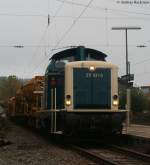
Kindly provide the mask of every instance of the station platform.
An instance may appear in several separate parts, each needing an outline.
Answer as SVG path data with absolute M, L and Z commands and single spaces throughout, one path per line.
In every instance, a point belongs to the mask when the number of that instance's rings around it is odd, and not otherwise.
M 123 134 L 127 134 L 137 136 L 146 138 L 150 139 L 150 126 L 141 125 L 131 124 L 130 125 L 130 126 L 124 128 L 123 133 Z

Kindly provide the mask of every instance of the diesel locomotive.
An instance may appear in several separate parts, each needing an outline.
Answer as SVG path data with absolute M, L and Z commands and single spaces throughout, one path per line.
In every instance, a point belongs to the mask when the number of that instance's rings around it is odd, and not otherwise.
M 24 121 L 30 125 L 34 126 L 35 128 L 42 129 L 54 134 L 61 134 L 69 136 L 83 134 L 94 134 L 98 135 L 119 134 L 122 132 L 122 126 L 125 119 L 126 110 L 119 110 L 118 81 L 118 68 L 116 65 L 106 62 L 107 55 L 99 51 L 81 46 L 64 50 L 55 54 L 51 57 L 50 62 L 46 70 L 45 75 L 40 84 L 41 85 L 39 89 L 32 90 L 30 95 L 35 97 L 33 105 L 25 95 L 22 99 L 26 105 L 24 108 L 29 108 L 22 112 L 19 116 L 14 113 L 13 117 L 18 118 L 24 118 Z M 16 108 L 18 106 L 17 103 L 12 107 Z M 34 109 L 32 106 L 34 105 Z M 11 106 L 11 100 L 10 103 Z M 10 110 L 11 113 L 11 107 Z

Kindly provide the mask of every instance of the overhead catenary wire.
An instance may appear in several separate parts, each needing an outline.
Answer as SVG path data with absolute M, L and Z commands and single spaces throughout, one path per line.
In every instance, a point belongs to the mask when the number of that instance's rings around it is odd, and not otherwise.
M 48 44 L 34 45 L 35 44 L 31 45 L 27 44 L 29 45 L 24 44 L 26 45 L 23 44 L 23 45 L 12 44 L 8 45 L 3 44 L 1 45 L 0 46 L 1 47 L 16 48 L 31 48 L 29 47 L 33 48 L 36 47 L 41 48 L 39 47 L 44 48 L 44 47 L 51 48 L 53 49 L 51 50 L 56 50 L 54 49 L 55 45 Z M 87 46 L 100 47 L 106 47 L 109 45 L 107 44 L 86 44 Z M 109 44 L 110 47 L 123 47 L 126 45 L 122 44 Z M 61 49 L 63 48 L 70 47 L 74 47 L 72 46 L 77 44 L 72 44 L 71 46 L 60 44 L 62 45 L 59 45 Z M 135 47 L 136 49 L 137 45 L 137 44 L 131 44 L 127 46 L 131 47 Z M 150 46 L 146 46 L 146 47 L 150 47 Z
M 109 11 L 118 12 L 132 14 L 141 15 L 150 16 L 150 13 L 136 12 L 124 10 L 109 8 L 108 9 Z M 65 4 L 66 3 L 72 5 L 82 6 L 86 7 L 87 5 L 80 3 L 70 1 L 66 0 L 65 0 Z M 99 6 L 91 6 L 93 5 L 89 6 L 88 8 L 100 10 L 104 10 L 106 9 Z M 64 2 L 63 0 L 58 0 L 56 1 L 63 2 Z
M 150 71 L 146 71 L 146 72 L 139 73 L 135 73 L 135 75 L 139 77 L 143 76 L 147 76 L 148 73 L 150 77 Z
M 48 26 L 47 26 L 44 31 L 41 37 L 40 38 L 39 44 L 37 45 L 35 50 L 29 61 L 28 65 L 26 66 L 30 67 L 33 61 L 33 60 L 38 53 L 38 51 L 40 47 L 39 46 L 43 40 L 47 32 L 48 28 Z M 25 71 L 25 75 L 28 73 Z M 23 69 L 25 70 L 26 70 L 27 69 Z
M 22 14 L 8 13 L 0 13 L 0 16 L 4 16 L 15 17 L 45 17 L 43 18 L 48 17 L 46 15 L 42 14 Z
M 56 44 L 52 50 L 52 52 L 55 48 L 56 50 L 56 48 L 65 37 L 71 30 L 76 23 L 84 13 L 93 1 L 94 0 L 90 0 L 86 7 L 82 10 L 78 17 L 76 17 L 71 25 L 70 27 L 69 25 L 69 28 L 67 30 L 61 37 Z M 64 0 L 63 2 L 65 2 Z
M 74 25 L 75 27 L 75 25 L 80 18 L 85 12 L 91 4 L 93 1 L 94 0 L 90 0 L 88 3 L 78 16 L 78 17 L 74 19 L 73 23 L 71 25 L 67 30 L 62 36 L 56 44 L 54 48 L 55 49 L 60 43 L 67 35 L 71 30 L 73 27 Z M 64 2 L 65 2 L 65 1 L 64 0 Z
M 145 63 L 150 61 L 150 58 L 148 58 L 141 61 L 139 61 L 137 62 L 132 64 L 133 68 L 134 67 L 140 64 Z M 146 46 L 146 48 L 150 46 L 148 45 L 145 46 L 145 43 L 146 45 L 149 41 L 150 43 L 150 40 L 145 41 L 143 44 L 140 44 L 144 46 L 141 48 L 145 48 Z
M 57 48 L 57 45 L 58 47 L 61 42 L 67 35 L 71 30 L 73 27 L 77 22 L 80 18 L 85 12 L 91 4 L 93 1 L 94 0 L 90 0 L 86 6 L 85 8 L 84 6 L 84 8 L 80 13 L 78 16 L 69 27 L 67 30 L 61 37 L 53 48 L 54 49 L 51 49 L 50 55 L 53 51 L 53 50 Z M 38 67 L 39 69 L 39 65 L 40 67 L 47 58 L 46 56 L 34 69 L 33 71 L 35 71 Z M 64 0 L 63 2 L 65 2 Z
M 109 37 L 108 32 L 109 34 L 108 29 L 108 18 L 107 7 L 105 10 L 105 27 L 106 31 L 105 29 L 106 37 L 106 44 L 108 48 L 109 46 Z
M 147 43 L 149 43 L 150 41 L 150 40 L 148 40 L 139 45 L 144 45 L 142 46 L 147 45 L 144 47 L 148 47 Z
M 22 44 L 10 44 L 8 45 L 4 44 L 0 44 L 0 47 L 2 48 L 4 47 L 11 48 L 15 49 L 14 48 L 22 49 L 20 48 L 35 48 L 33 47 L 38 48 L 51 48 L 52 51 L 65 48 L 77 47 L 76 44 L 69 45 L 67 44 L 68 45 L 63 44 L 59 45 L 59 47 L 55 49 L 54 47 L 56 46 L 53 44 L 54 45 L 50 44 L 40 44 L 42 45 L 38 44 L 40 45 L 24 44 L 26 45 Z M 108 43 L 104 44 L 92 44 L 88 43 L 90 44 L 85 44 L 86 46 L 91 47 L 98 47 L 96 48 L 104 47 L 108 47 Z M 116 48 L 121 47 L 119 48 L 124 47 L 126 46 L 123 44 L 109 44 L 109 48 L 110 47 Z M 137 48 L 137 44 L 129 44 L 128 47 L 130 47 Z M 150 46 L 150 45 L 146 45 L 146 48 L 149 48 Z M 131 53 L 130 53 L 131 55 L 133 54 Z M 146 61 L 145 59 L 144 61 Z M 44 37 L 44 34 L 43 35 Z
M 142 63 L 149 62 L 150 60 L 150 58 L 147 58 L 147 59 L 131 64 L 134 66 L 138 65 Z
M 150 14 L 146 14 L 148 13 L 144 14 L 146 13 L 141 13 L 137 12 L 139 13 L 136 12 L 124 11 L 125 10 L 121 11 L 123 10 L 109 9 L 108 7 L 108 10 L 113 10 L 121 12 L 125 12 L 135 14 L 139 14 L 150 15 Z M 88 7 L 89 6 L 77 3 L 71 2 L 66 0 L 65 2 L 67 3 L 68 1 L 68 3 L 77 5 L 82 6 Z M 107 23 L 107 19 L 109 18 L 106 18 L 107 16 L 105 18 L 105 27 Z M 101 8 L 101 9 L 105 10 L 105 14 L 107 11 L 105 7 L 105 9 Z M 107 40 L 107 43 L 109 46 L 108 42 Z M 107 35 L 106 39 L 108 37 Z M 62 0 L 57 0 L 60 1 Z M 91 6 L 90 7 L 91 9 Z M 98 8 L 99 8 L 99 7 L 98 6 Z M 106 28 L 107 30 L 107 27 Z
M 25 45 L 25 47 L 37 47 L 40 48 L 40 47 L 49 47 L 52 48 L 51 50 L 53 51 L 53 50 L 55 50 L 53 47 L 55 47 L 55 45 Z M 106 19 L 106 17 L 86 17 L 85 15 L 84 17 L 80 17 L 80 19 Z M 71 17 L 71 16 L 55 16 L 55 18 L 71 18 L 71 19 L 76 19 L 77 17 Z M 123 45 L 108 45 L 113 47 L 122 47 Z M 119 18 L 115 17 L 114 18 L 109 18 L 108 16 L 107 19 L 119 19 Z M 130 18 L 124 18 L 124 19 L 132 19 L 131 17 Z M 107 45 L 99 45 L 99 46 L 107 46 Z M 50 16 L 52 19 L 54 16 Z M 45 15 L 45 16 L 43 15 L 44 17 L 48 17 Z M 120 19 L 123 19 L 123 17 L 122 18 L 120 17 Z M 145 19 L 149 19 L 149 18 L 145 18 Z M 84 6 L 82 6 L 83 8 Z M 38 16 L 37 14 L 36 16 Z M 29 16 L 29 15 L 28 16 Z M 33 16 L 33 15 L 32 15 Z M 140 18 L 139 19 L 140 19 Z M 141 18 L 142 19 L 142 18 Z M 59 44 L 60 45 L 60 44 Z M 7 45 L 6 46 L 7 46 Z M 131 46 L 132 46 L 132 45 Z M 9 46 L 8 47 L 9 47 Z
M 150 18 L 148 17 L 130 17 L 132 16 L 128 17 L 127 16 L 123 17 L 119 17 L 121 16 L 117 17 L 113 17 L 115 16 L 111 17 L 113 16 L 109 17 L 107 16 L 107 19 L 111 20 L 115 20 L 122 19 L 120 20 L 125 19 L 130 19 L 128 20 L 132 19 L 136 20 L 134 19 L 141 20 L 145 20 L 150 21 Z M 91 19 L 95 20 L 93 19 L 97 20 L 104 19 L 102 20 L 106 19 L 106 17 L 100 17 L 96 16 L 98 17 L 94 16 L 82 16 L 84 17 L 80 17 L 80 19 Z M 60 19 L 75 19 L 78 17 L 69 16 L 65 15 L 67 16 L 63 15 L 65 16 L 58 16 L 55 18 Z M 54 16 L 51 16 L 52 19 Z
M 47 25 L 43 33 L 43 34 L 40 39 L 39 44 L 40 45 L 43 40 L 45 37 L 46 33 L 47 33 L 50 22 L 49 8 L 49 0 L 48 1 L 48 10 L 47 8 L 48 16 L 48 20 Z M 30 67 L 32 63 L 34 57 L 38 54 L 38 51 L 40 47 L 41 46 L 37 46 L 35 52 L 34 51 L 33 55 L 30 60 L 28 66 Z M 24 68 L 24 70 L 25 70 L 25 69 Z
M 143 60 L 142 60 L 135 63 L 132 63 L 132 68 L 134 68 L 139 65 L 145 63 L 146 63 L 150 61 L 150 58 L 148 58 Z M 126 67 L 124 66 L 121 67 L 122 69 Z
M 56 11 L 53 17 L 54 18 L 53 21 L 53 22 L 58 13 L 60 12 L 61 9 L 63 7 L 64 3 L 61 4 L 61 5 L 60 4 Z M 28 75 L 33 71 L 34 72 L 40 66 L 40 64 L 39 65 L 36 65 L 36 67 L 28 73 Z M 40 43 L 41 43 L 45 35 L 45 33 L 43 34 L 43 38 L 41 38 Z M 49 13 L 49 0 L 48 0 L 48 13 Z M 46 29 L 46 32 L 48 29 L 49 28 L 49 24 L 48 25 Z M 43 63 L 45 61 L 45 57 L 44 60 L 41 63 Z M 34 57 L 36 54 L 34 54 Z M 39 47 L 37 47 L 38 49 Z M 48 22 L 49 23 L 49 22 Z
M 0 13 L 0 16 L 4 16 L 19 17 L 43 17 L 44 19 L 48 17 L 53 19 L 53 18 L 58 19 L 76 19 L 77 17 L 70 16 L 68 15 L 64 15 L 60 16 L 59 14 L 59 16 L 53 15 L 47 14 L 49 15 L 35 14 L 21 14 L 5 13 Z M 130 17 L 132 16 L 128 17 L 127 16 L 123 17 L 119 17 L 121 16 L 117 17 L 111 17 L 113 16 L 109 17 L 107 15 L 107 19 L 113 20 L 122 19 L 120 20 L 125 19 L 134 19 L 145 20 L 149 21 L 148 20 L 150 21 L 149 17 Z M 80 17 L 80 19 L 95 19 L 99 20 L 102 19 L 106 19 L 106 17 L 101 17 L 87 16 L 83 16 L 85 17 Z M 106 9 L 107 8 L 103 9 L 106 10 Z

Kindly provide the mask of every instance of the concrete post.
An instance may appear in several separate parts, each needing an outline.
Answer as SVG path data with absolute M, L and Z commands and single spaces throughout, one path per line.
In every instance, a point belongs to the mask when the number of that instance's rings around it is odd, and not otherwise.
M 130 121 L 131 121 L 130 117 L 131 105 L 131 89 L 129 88 L 127 88 L 127 102 L 126 109 L 128 110 L 127 113 L 126 124 L 128 128 L 130 125 Z

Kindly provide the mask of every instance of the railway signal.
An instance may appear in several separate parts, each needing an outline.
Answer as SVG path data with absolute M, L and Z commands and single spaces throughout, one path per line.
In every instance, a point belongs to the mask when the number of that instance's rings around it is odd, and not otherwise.
M 125 75 L 121 76 L 121 83 L 130 88 L 131 87 L 133 87 L 134 75 L 135 74 L 128 74 L 130 75 Z
M 127 82 L 132 81 L 134 80 L 134 74 L 128 74 L 130 75 L 125 75 L 121 76 L 121 79 L 125 81 L 129 81 Z

